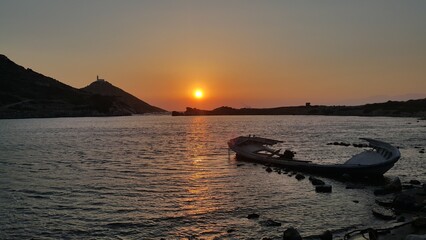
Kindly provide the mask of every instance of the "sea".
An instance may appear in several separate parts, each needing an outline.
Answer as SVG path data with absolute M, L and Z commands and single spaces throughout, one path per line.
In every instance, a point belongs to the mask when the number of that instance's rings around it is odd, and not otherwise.
M 265 171 L 265 166 L 236 160 L 235 154 L 228 149 L 227 140 L 242 135 L 253 135 L 283 140 L 278 148 L 296 151 L 296 158 L 321 163 L 342 163 L 364 149 L 326 144 L 334 142 L 361 143 L 360 137 L 378 138 L 399 147 L 402 156 L 392 169 L 385 174 L 385 179 L 400 178 L 404 184 L 413 179 L 426 182 L 426 154 L 420 153 L 426 146 L 426 121 L 412 118 L 311 116 L 205 116 L 183 117 L 142 115 L 122 117 L 27 119 L 0 120 L 0 239 L 260 239 L 264 238 L 282 239 L 283 231 L 291 226 L 297 228 L 303 237 L 318 234 L 330 229 L 336 237 L 348 231 L 384 225 L 389 223 L 375 218 L 371 212 L 375 198 L 373 192 L 378 186 L 370 183 L 359 189 L 345 189 L 349 182 L 319 177 L 332 186 L 332 193 L 317 193 L 308 179 L 298 180 L 291 174 Z M 247 219 L 248 214 L 259 213 L 259 219 Z M 279 222 L 282 226 L 268 226 L 267 220 Z

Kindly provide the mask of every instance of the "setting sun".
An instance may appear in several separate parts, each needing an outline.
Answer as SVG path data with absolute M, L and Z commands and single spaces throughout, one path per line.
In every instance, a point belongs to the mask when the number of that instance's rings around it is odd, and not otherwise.
M 199 89 L 198 89 L 194 91 L 194 97 L 198 99 L 204 98 L 203 97 L 203 91 Z

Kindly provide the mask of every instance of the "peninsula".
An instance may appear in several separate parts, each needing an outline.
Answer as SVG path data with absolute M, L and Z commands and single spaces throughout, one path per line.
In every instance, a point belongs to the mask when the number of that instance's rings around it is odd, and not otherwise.
M 185 112 L 172 111 L 172 116 L 187 116 L 210 115 L 321 115 L 344 116 L 381 116 L 404 117 L 413 117 L 426 118 L 426 98 L 423 99 L 405 101 L 390 101 L 382 103 L 377 103 L 354 106 L 335 106 L 313 105 L 308 103 L 304 106 L 295 106 L 271 108 L 244 108 L 238 109 L 224 106 L 211 110 L 203 110 L 187 107 Z
M 135 114 L 156 113 L 166 113 L 167 111 L 149 104 L 143 101 L 102 79 L 97 78 L 97 80 L 85 88 L 78 89 L 65 84 L 57 80 L 18 65 L 5 56 L 0 54 L 0 118 L 35 118 L 58 117 L 78 117 L 101 116 L 122 116 Z

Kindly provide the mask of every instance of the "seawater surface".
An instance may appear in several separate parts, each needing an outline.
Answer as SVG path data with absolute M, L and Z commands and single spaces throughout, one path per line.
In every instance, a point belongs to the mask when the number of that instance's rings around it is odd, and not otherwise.
M 285 174 L 267 173 L 262 165 L 237 162 L 233 153 L 229 154 L 226 142 L 232 137 L 251 134 L 284 140 L 281 149 L 289 148 L 297 152 L 296 156 L 301 159 L 323 162 L 343 162 L 361 149 L 325 144 L 333 141 L 360 142 L 359 137 L 369 137 L 385 140 L 399 147 L 403 157 L 385 176 L 390 177 L 399 176 L 404 182 L 412 179 L 425 180 L 425 154 L 418 153 L 420 149 L 426 147 L 426 122 L 411 118 L 300 116 L 216 116 L 182 117 L 160 116 L 134 116 L 128 117 L 0 120 L 0 239 L 59 239 L 84 239 L 91 238 L 114 239 L 178 239 L 190 237 L 196 239 L 259 239 L 263 237 L 280 238 L 287 227 L 294 226 L 305 236 L 320 233 L 329 228 L 337 234 L 348 229 L 361 228 L 384 224 L 371 215 L 371 208 L 374 204 L 373 185 L 362 189 L 345 189 L 346 183 L 321 178 L 334 186 L 332 194 L 318 194 L 307 179 L 300 181 Z M 261 223 L 269 218 L 283 224 L 279 227 L 267 227 Z M 246 218 L 249 213 L 260 213 L 260 219 L 251 220 Z

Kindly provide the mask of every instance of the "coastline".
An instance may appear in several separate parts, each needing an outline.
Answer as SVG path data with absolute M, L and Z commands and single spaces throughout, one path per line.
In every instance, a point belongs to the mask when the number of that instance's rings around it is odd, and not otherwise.
M 422 119 L 426 119 L 426 97 L 425 99 L 411 100 L 403 102 L 394 101 L 390 101 L 383 103 L 377 103 L 354 106 L 335 106 L 315 105 L 311 105 L 308 103 L 304 106 L 294 106 L 270 108 L 242 108 L 238 109 L 224 106 L 211 110 L 204 110 L 195 108 L 187 107 L 185 112 L 172 111 L 172 116 L 197 116 L 220 115 L 312 115 L 335 116 L 348 116 L 385 117 L 413 117 Z

